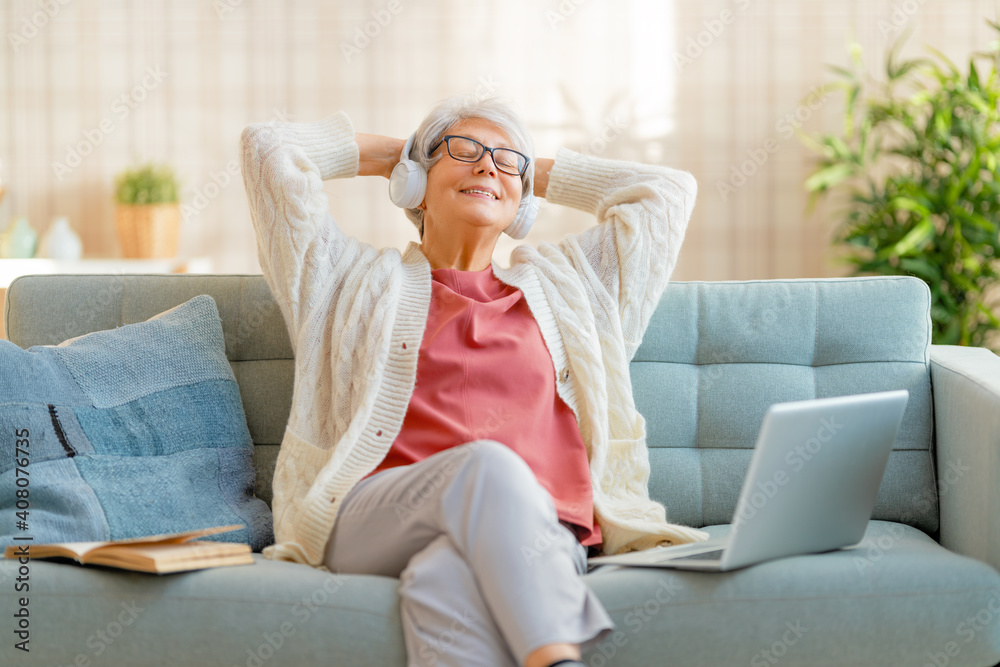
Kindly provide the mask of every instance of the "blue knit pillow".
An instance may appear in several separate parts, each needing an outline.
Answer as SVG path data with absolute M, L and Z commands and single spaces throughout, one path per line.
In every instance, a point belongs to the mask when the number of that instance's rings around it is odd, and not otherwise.
M 205 538 L 249 544 L 256 552 L 273 542 L 271 512 L 265 503 L 254 496 L 253 447 L 235 378 L 226 357 L 221 321 L 213 298 L 203 294 L 146 321 L 73 338 L 57 346 L 36 346 L 26 350 L 0 339 L 0 545 L 28 544 L 13 537 L 31 537 L 34 543 L 109 540 L 183 531 L 218 525 L 243 524 L 244 528 Z

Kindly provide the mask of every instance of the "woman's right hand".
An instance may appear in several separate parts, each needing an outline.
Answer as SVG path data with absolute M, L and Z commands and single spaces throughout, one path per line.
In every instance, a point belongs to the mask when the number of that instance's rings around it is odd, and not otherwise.
M 359 168 L 358 175 L 380 175 L 389 180 L 393 169 L 399 161 L 401 153 L 405 145 L 405 140 L 388 137 L 374 134 L 356 133 L 355 139 L 359 149 Z

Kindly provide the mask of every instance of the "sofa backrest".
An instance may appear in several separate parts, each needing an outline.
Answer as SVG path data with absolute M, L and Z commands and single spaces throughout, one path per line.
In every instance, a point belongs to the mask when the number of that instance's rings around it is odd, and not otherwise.
M 651 466 L 650 495 L 667 507 L 669 520 L 697 527 L 730 521 L 764 412 L 773 402 L 902 388 L 910 390 L 910 400 L 875 510 L 875 518 L 901 521 L 935 534 L 938 514 L 932 455 L 932 413 L 929 365 L 929 289 L 917 278 L 869 278 L 727 282 L 675 282 L 668 285 L 630 368 L 636 406 L 646 419 Z M 294 363 L 286 326 L 263 277 L 259 275 L 51 275 L 18 277 L 8 290 L 5 312 L 8 339 L 22 347 L 57 344 L 75 336 L 145 320 L 202 293 L 214 297 L 223 323 L 227 354 L 238 382 L 255 450 L 258 496 L 270 504 L 272 476 L 292 397 Z
M 630 367 L 635 403 L 646 420 L 651 467 L 650 495 L 666 506 L 669 520 L 695 526 L 730 523 L 764 415 L 771 403 L 897 389 L 909 389 L 910 397 L 872 518 L 903 522 L 935 535 L 939 524 L 933 455 L 933 411 L 930 378 L 930 291 L 925 283 L 914 277 L 847 278 L 716 282 L 674 282 L 668 285 Z

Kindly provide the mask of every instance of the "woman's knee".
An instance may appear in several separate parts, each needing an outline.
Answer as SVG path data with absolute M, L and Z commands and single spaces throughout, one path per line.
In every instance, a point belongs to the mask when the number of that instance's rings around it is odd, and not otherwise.
M 465 444 L 469 451 L 469 463 L 493 471 L 503 471 L 513 475 L 518 475 L 528 472 L 534 478 L 534 473 L 523 458 L 506 445 L 498 441 L 490 439 L 480 439 Z
M 468 469 L 467 479 L 480 491 L 489 492 L 495 489 L 497 493 L 505 498 L 510 498 L 512 489 L 529 495 L 537 494 L 543 503 L 552 504 L 551 496 L 539 482 L 534 472 L 523 458 L 506 445 L 495 440 L 483 439 L 470 442 L 462 446 L 469 448 L 469 454 L 462 465 Z

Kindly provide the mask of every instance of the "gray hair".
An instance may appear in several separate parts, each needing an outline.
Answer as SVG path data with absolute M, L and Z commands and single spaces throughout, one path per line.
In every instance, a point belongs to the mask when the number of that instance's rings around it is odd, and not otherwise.
M 429 157 L 430 150 L 453 125 L 464 119 L 479 119 L 492 123 L 508 136 L 512 148 L 528 156 L 530 163 L 522 177 L 522 192 L 521 207 L 526 207 L 526 195 L 533 191 L 534 161 L 535 157 L 533 142 L 525 124 L 509 103 L 495 96 L 480 100 L 453 96 L 440 101 L 425 118 L 417 129 L 416 136 L 409 157 L 423 166 L 428 171 L 442 156 Z M 407 216 L 417 229 L 422 239 L 424 211 L 417 208 L 404 209 Z

